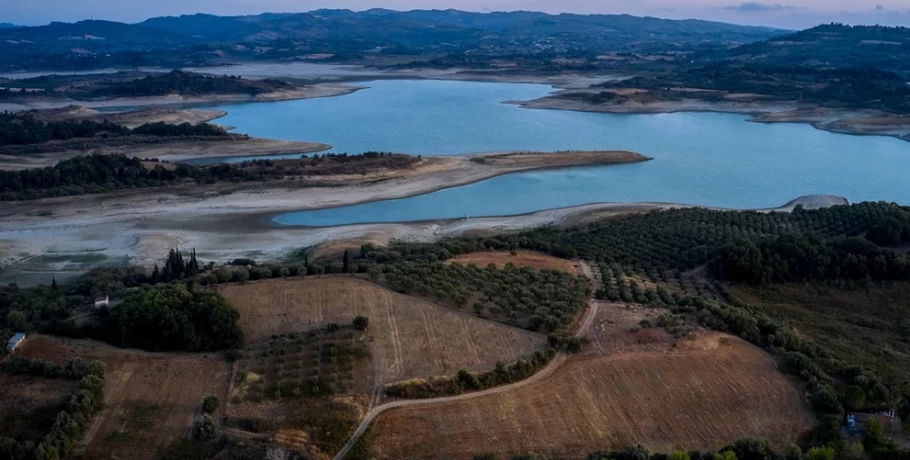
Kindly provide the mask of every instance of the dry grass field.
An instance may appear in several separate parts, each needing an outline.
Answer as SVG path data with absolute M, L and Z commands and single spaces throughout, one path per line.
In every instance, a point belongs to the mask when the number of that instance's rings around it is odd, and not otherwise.
M 53 379 L 24 375 L 16 376 L 0 372 L 0 437 L 9 437 L 37 443 L 48 433 L 58 412 L 64 408 L 65 404 L 78 387 L 78 382 L 64 379 Z
M 436 458 L 469 459 L 479 453 L 494 453 L 501 458 L 526 453 L 557 454 L 562 458 L 584 458 L 594 450 L 622 448 L 638 442 L 653 450 L 696 449 L 715 450 L 741 437 L 764 437 L 780 448 L 795 440 L 815 423 L 796 386 L 776 370 L 774 361 L 762 351 L 732 336 L 703 332 L 680 343 L 657 329 L 635 330 L 631 325 L 655 312 L 645 309 L 603 304 L 593 326 L 592 343 L 584 355 L 573 357 L 552 375 L 513 391 L 449 403 L 393 409 L 378 417 L 372 430 L 370 452 L 378 458 Z
M 255 341 L 277 334 L 286 334 L 332 323 L 346 324 L 359 314 L 369 318 L 370 347 L 377 384 L 412 378 L 455 373 L 461 369 L 475 370 L 492 368 L 497 361 L 510 362 L 545 347 L 545 336 L 466 315 L 416 298 L 396 293 L 367 281 L 352 277 L 322 277 L 305 279 L 273 280 L 244 285 L 229 285 L 221 288 L 221 293 L 240 313 L 242 327 L 250 340 Z
M 104 409 L 95 418 L 85 437 L 85 458 L 92 459 L 126 458 L 139 460 L 155 458 L 160 450 L 182 437 L 189 428 L 204 396 L 212 393 L 225 402 L 227 397 L 230 375 L 230 365 L 218 356 L 153 353 L 115 348 L 101 343 L 85 340 L 73 340 L 42 336 L 37 336 L 29 339 L 16 353 L 23 356 L 61 362 L 74 357 L 103 361 L 106 365 Z
M 519 268 L 528 267 L 536 269 L 548 269 L 565 271 L 574 274 L 579 274 L 580 270 L 578 264 L 574 262 L 540 253 L 529 251 L 517 251 L 514 255 L 509 252 L 480 252 L 460 255 L 447 261 L 447 263 L 457 262 L 466 265 L 473 264 L 481 268 L 494 264 L 497 268 L 501 269 L 508 263 L 512 263 Z

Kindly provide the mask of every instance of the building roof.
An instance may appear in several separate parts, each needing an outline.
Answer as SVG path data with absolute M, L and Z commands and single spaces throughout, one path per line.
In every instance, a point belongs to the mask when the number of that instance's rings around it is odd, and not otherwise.
M 8 344 L 13 344 L 18 342 L 22 340 L 26 337 L 25 333 L 16 333 L 13 337 L 9 339 Z
M 106 295 L 102 296 L 99 296 L 95 298 L 95 302 L 100 302 L 109 300 L 109 297 Z

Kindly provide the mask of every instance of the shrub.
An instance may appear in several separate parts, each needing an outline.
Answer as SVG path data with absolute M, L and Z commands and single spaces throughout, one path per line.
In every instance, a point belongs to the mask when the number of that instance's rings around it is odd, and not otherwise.
M 202 405 L 203 412 L 207 414 L 214 414 L 218 409 L 220 405 L 220 401 L 216 396 L 212 395 L 208 395 L 203 398 Z

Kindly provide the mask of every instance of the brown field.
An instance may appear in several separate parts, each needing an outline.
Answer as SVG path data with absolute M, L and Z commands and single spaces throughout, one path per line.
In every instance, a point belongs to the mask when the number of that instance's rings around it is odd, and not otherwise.
M 502 269 L 506 264 L 511 262 L 519 268 L 528 267 L 539 269 L 547 269 L 564 271 L 576 274 L 580 273 L 579 265 L 574 262 L 540 253 L 529 251 L 517 251 L 514 256 L 511 252 L 482 252 L 460 255 L 452 259 L 447 260 L 447 263 L 457 262 L 464 265 L 473 264 L 481 268 L 485 267 L 490 264 L 494 264 L 497 268 Z
M 655 314 L 651 310 L 603 304 L 593 327 L 592 346 L 581 356 L 574 356 L 556 372 L 539 381 L 502 393 L 447 403 L 393 409 L 381 415 L 373 425 L 370 452 L 378 458 L 436 458 L 469 459 L 479 453 L 494 453 L 500 458 L 527 453 L 556 454 L 561 458 L 585 458 L 591 451 L 622 448 L 638 442 L 655 451 L 682 449 L 715 450 L 741 437 L 765 437 L 780 449 L 795 440 L 815 423 L 796 386 L 776 370 L 774 361 L 759 349 L 731 336 L 705 332 L 683 342 L 676 342 L 660 330 L 631 328 L 639 319 Z
M 225 402 L 227 397 L 230 375 L 230 365 L 218 356 L 158 353 L 119 349 L 93 341 L 64 339 L 42 336 L 29 338 L 16 353 L 24 356 L 61 362 L 74 357 L 103 361 L 106 365 L 104 409 L 96 416 L 85 436 L 85 457 L 93 459 L 119 458 L 142 459 L 153 459 L 160 450 L 182 437 L 189 428 L 204 396 L 212 393 Z
M 253 284 L 224 286 L 221 293 L 241 313 L 241 325 L 250 340 L 254 341 L 276 334 L 284 334 L 322 326 L 329 322 L 348 323 L 359 314 L 369 318 L 370 347 L 377 384 L 412 378 L 454 373 L 462 369 L 472 370 L 491 369 L 497 361 L 510 362 L 544 348 L 546 338 L 542 335 L 465 315 L 416 298 L 396 293 L 364 280 L 352 277 L 322 277 L 306 279 L 272 280 Z
M 16 376 L 0 372 L 0 437 L 7 437 L 38 443 L 49 431 L 58 412 L 63 409 L 65 404 L 78 387 L 78 382 L 64 379 L 53 379 L 24 375 Z

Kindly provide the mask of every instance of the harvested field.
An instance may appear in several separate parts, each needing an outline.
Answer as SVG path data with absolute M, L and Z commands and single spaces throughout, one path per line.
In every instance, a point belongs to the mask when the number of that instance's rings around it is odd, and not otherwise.
M 473 264 L 481 268 L 485 267 L 490 264 L 494 264 L 498 269 L 502 269 L 507 263 L 512 263 L 519 268 L 528 267 L 539 269 L 548 269 L 565 271 L 574 274 L 579 274 L 580 270 L 578 264 L 574 262 L 540 253 L 529 251 L 517 251 L 514 255 L 510 252 L 480 252 L 460 255 L 447 261 L 447 263 L 457 262 L 466 265 Z
M 546 338 L 542 335 L 469 316 L 413 297 L 399 294 L 364 280 L 352 277 L 322 277 L 306 279 L 272 280 L 253 284 L 225 286 L 221 288 L 222 295 L 240 312 L 242 327 L 250 340 L 255 341 L 277 334 L 285 334 L 323 326 L 331 322 L 346 324 L 359 314 L 369 318 L 370 348 L 377 385 L 399 380 L 445 374 L 453 374 L 462 369 L 473 370 L 492 369 L 497 361 L 510 362 L 545 347 Z
M 65 404 L 78 387 L 78 382 L 64 379 L 54 379 L 25 375 L 13 375 L 0 372 L 0 437 L 8 437 L 23 441 L 29 441 L 37 444 L 49 431 L 58 412 L 64 408 Z
M 629 309 L 613 305 L 601 305 L 591 338 L 594 345 L 584 355 L 572 357 L 556 372 L 539 381 L 505 392 L 461 401 L 393 409 L 381 415 L 372 427 L 370 450 L 376 458 L 436 458 L 469 459 L 479 453 L 494 453 L 500 458 L 529 453 L 555 454 L 562 458 L 585 458 L 591 451 L 621 448 L 638 442 L 657 452 L 681 449 L 715 450 L 741 437 L 767 438 L 779 449 L 794 441 L 815 423 L 796 386 L 776 370 L 774 361 L 759 349 L 732 336 L 705 332 L 686 342 L 676 342 L 658 329 L 635 330 L 633 324 L 654 312 L 640 307 Z
M 189 428 L 204 396 L 212 393 L 225 402 L 227 397 L 230 375 L 230 365 L 218 356 L 157 353 L 120 349 L 89 340 L 75 340 L 38 336 L 30 339 L 16 352 L 23 356 L 61 362 L 74 357 L 103 361 L 106 365 L 104 409 L 95 417 L 85 436 L 85 455 L 92 459 L 125 458 L 142 460 L 155 458 L 159 450 L 181 438 Z

